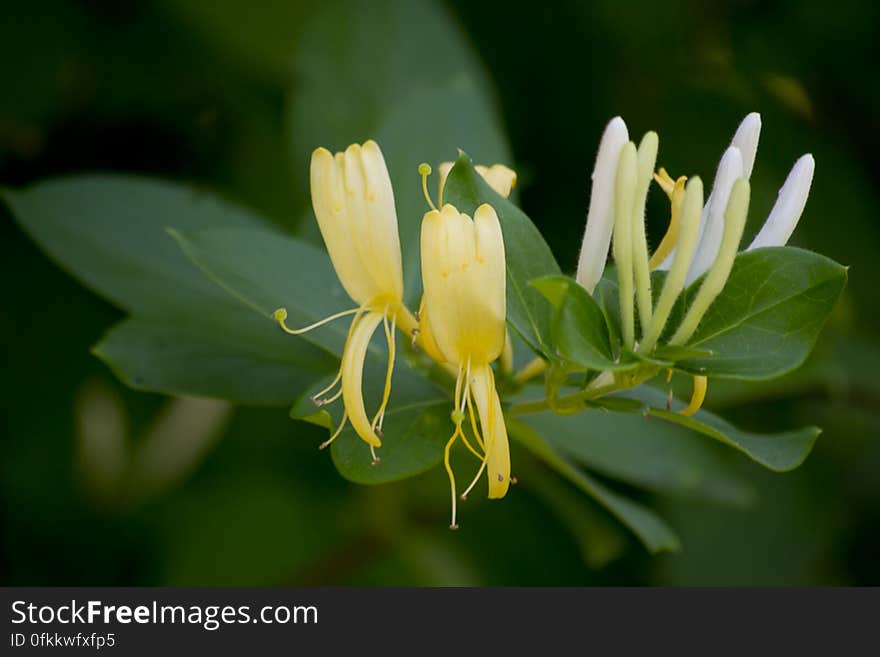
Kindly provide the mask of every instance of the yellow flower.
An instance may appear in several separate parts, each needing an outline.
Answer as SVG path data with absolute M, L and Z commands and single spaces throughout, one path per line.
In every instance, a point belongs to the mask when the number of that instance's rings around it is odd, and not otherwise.
M 517 173 L 503 164 L 495 164 L 488 167 L 476 164 L 475 169 L 494 191 L 504 198 L 508 198 L 510 193 L 517 181 Z M 443 357 L 437 346 L 430 328 L 430 323 L 427 319 L 427 311 L 423 298 L 419 311 L 419 318 L 420 344 L 428 355 L 435 361 L 442 362 Z M 447 178 L 455 163 L 447 160 L 438 166 L 439 180 L 439 204 L 442 205 L 443 192 Z M 505 350 L 502 355 L 502 362 L 508 369 L 512 368 L 513 353 L 511 340 L 505 339 Z M 430 173 L 430 166 L 424 164 L 419 169 L 423 177 L 423 187 L 426 198 L 433 208 L 433 204 L 428 194 L 427 185 L 427 177 Z
M 481 465 L 473 481 L 463 494 L 464 498 L 486 469 L 488 473 L 488 497 L 501 498 L 506 494 L 510 481 L 510 462 L 508 440 L 491 364 L 503 352 L 506 337 L 505 256 L 501 227 L 493 207 L 483 203 L 472 218 L 448 204 L 424 214 L 421 233 L 421 255 L 424 292 L 422 324 L 428 328 L 443 359 L 457 368 L 458 374 L 455 389 L 453 419 L 456 429 L 446 445 L 444 463 L 449 477 L 452 496 L 452 528 L 456 527 L 456 485 L 450 462 L 450 450 L 458 438 L 481 460 Z M 471 445 L 462 427 L 467 415 L 477 446 Z M 479 430 L 474 413 L 474 405 L 479 419 Z
M 345 345 L 339 372 L 331 384 L 313 397 L 316 404 L 323 405 L 342 397 L 345 411 L 338 428 L 322 447 L 330 445 L 349 420 L 357 433 L 372 449 L 381 446 L 380 435 L 386 407 L 389 399 L 395 352 L 395 328 L 397 324 L 415 328 L 415 320 L 403 304 L 403 283 L 401 257 L 393 190 L 381 150 L 373 140 L 362 145 L 354 144 L 334 155 L 324 148 L 318 148 L 312 153 L 311 168 L 312 204 L 328 253 L 341 284 L 357 306 L 299 330 L 288 329 L 284 323 L 287 315 L 284 309 L 277 310 L 274 316 L 288 333 L 300 334 L 344 315 L 355 315 Z M 384 392 L 379 408 L 372 418 L 367 415 L 362 393 L 363 366 L 370 340 L 381 323 L 384 329 L 388 345 L 388 361 Z M 341 383 L 339 391 L 327 398 L 322 398 Z
M 513 170 L 502 164 L 495 164 L 489 167 L 477 164 L 474 168 L 496 193 L 505 198 L 508 198 L 510 193 L 515 186 L 517 181 L 517 174 Z M 447 177 L 454 165 L 454 162 L 444 162 L 439 165 L 438 170 L 440 179 L 439 184 L 440 203 L 442 204 L 442 199 L 443 191 Z

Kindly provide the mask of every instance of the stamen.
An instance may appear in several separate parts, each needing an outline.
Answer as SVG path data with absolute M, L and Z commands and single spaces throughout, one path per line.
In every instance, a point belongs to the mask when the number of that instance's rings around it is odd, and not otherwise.
M 483 457 L 481 465 L 472 481 L 466 489 L 460 496 L 460 500 L 466 500 L 468 495 L 479 480 L 486 467 L 487 463 L 487 458 Z
M 680 410 L 679 413 L 686 416 L 693 416 L 701 407 L 705 399 L 707 390 L 708 380 L 706 376 L 695 375 L 693 378 L 693 390 L 691 399 L 689 405 L 685 408 Z
M 342 389 L 340 388 L 334 395 L 329 398 L 325 399 L 313 399 L 314 403 L 319 407 L 330 404 L 339 399 L 342 395 Z
M 319 449 L 322 450 L 329 446 L 341 433 L 346 425 L 348 417 L 346 412 L 345 414 L 344 412 L 341 422 L 336 430 L 329 439 L 319 445 Z
M 375 448 L 373 445 L 370 445 L 370 450 L 372 459 L 372 463 L 371 464 L 375 466 L 376 465 L 380 462 L 380 458 L 376 455 Z
M 396 321 L 396 317 L 392 318 L 389 326 L 387 311 L 387 306 L 383 318 L 383 326 L 388 347 L 388 361 L 385 382 L 382 399 L 378 410 L 372 421 L 372 427 L 381 434 L 382 424 L 384 420 L 385 411 L 390 397 L 392 377 L 395 358 L 396 344 L 395 335 Z
M 322 401 L 320 398 L 338 384 L 342 376 L 342 372 L 340 368 L 332 382 L 323 389 L 310 397 L 311 401 L 318 407 L 330 402 Z
M 422 178 L 422 185 L 424 196 L 432 210 L 437 211 L 437 208 L 430 197 L 427 187 L 427 177 L 431 174 L 432 170 L 429 164 L 423 163 L 418 166 L 418 171 Z
M 472 402 L 472 395 L 469 395 L 467 402 L 468 411 L 470 418 L 471 426 L 477 441 L 481 449 L 485 452 L 485 443 L 480 433 L 477 428 L 475 413 L 473 408 L 474 404 Z
M 450 483 L 452 507 L 451 512 L 451 518 L 450 529 L 458 529 L 457 521 L 457 504 L 455 479 L 450 462 L 450 450 L 460 432 L 458 426 L 453 434 L 446 444 L 444 452 L 444 464 Z
M 299 335 L 330 322 L 336 319 L 359 312 L 361 309 L 360 307 L 340 312 L 325 318 L 319 321 L 300 329 L 291 329 L 286 326 L 285 322 L 288 316 L 286 308 L 280 308 L 274 311 L 273 317 L 285 332 L 292 335 Z

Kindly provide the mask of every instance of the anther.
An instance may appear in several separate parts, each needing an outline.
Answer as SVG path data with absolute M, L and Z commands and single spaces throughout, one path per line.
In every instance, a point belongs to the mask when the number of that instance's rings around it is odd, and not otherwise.
M 422 178 L 422 186 L 424 195 L 427 202 L 433 211 L 439 211 L 430 197 L 427 187 L 427 177 L 431 174 L 432 170 L 429 164 L 425 163 L 421 163 L 418 168 L 418 171 Z
M 457 524 L 450 524 L 449 528 L 452 530 L 457 530 L 459 529 L 459 525 Z
M 518 479 L 515 477 L 511 477 L 510 479 L 510 483 L 511 485 L 515 485 L 518 483 Z

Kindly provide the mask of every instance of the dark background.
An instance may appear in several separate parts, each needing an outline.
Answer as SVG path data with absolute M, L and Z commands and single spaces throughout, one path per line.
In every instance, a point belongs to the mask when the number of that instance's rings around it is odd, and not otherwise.
M 673 556 L 649 557 L 633 538 L 603 569 L 586 564 L 569 528 L 526 488 L 500 505 L 476 504 L 460 533 L 446 530 L 444 485 L 439 471 L 403 483 L 367 489 L 342 481 L 317 445 L 319 433 L 289 420 L 281 409 L 232 409 L 219 402 L 178 401 L 127 390 L 88 350 L 120 313 L 54 267 L 4 213 L 0 228 L 3 370 L 0 388 L 0 574 L 5 584 L 880 584 L 877 547 L 880 542 L 880 321 L 877 287 L 880 87 L 875 83 L 880 9 L 870 2 L 573 2 L 507 3 L 458 0 L 445 4 L 492 78 L 520 178 L 520 203 L 541 229 L 566 271 L 574 269 L 589 191 L 588 181 L 600 132 L 609 118 L 621 113 L 635 136 L 651 128 L 661 133 L 661 162 L 674 174 L 711 173 L 741 117 L 760 110 L 764 126 L 754 176 L 750 232 L 766 214 L 792 162 L 806 151 L 818 162 L 810 201 L 792 242 L 821 252 L 851 267 L 849 286 L 810 362 L 798 373 L 768 384 L 711 388 L 709 404 L 740 424 L 766 430 L 817 423 L 826 430 L 804 467 L 783 476 L 770 473 L 729 454 L 758 489 L 759 499 L 749 508 L 725 508 L 692 499 L 647 497 L 681 534 L 685 550 Z M 54 174 L 86 170 L 134 171 L 202 184 L 255 208 L 294 231 L 304 214 L 290 183 L 293 169 L 306 166 L 308 154 L 285 151 L 285 116 L 298 91 L 287 60 L 311 5 L 277 0 L 254 2 L 6 0 L 0 4 L 0 184 L 23 184 Z M 119 499 L 110 493 L 122 443 L 142 444 L 151 433 L 173 434 L 185 425 L 203 438 L 175 471 L 150 478 L 138 499 Z M 648 230 L 655 244 L 665 225 L 652 221 Z M 658 194 L 648 216 L 666 216 Z

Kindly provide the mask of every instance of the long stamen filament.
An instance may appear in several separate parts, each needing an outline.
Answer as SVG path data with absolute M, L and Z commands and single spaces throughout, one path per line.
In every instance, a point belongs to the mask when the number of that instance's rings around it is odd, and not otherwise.
M 487 465 L 487 457 L 483 457 L 482 462 L 475 476 L 471 482 L 465 490 L 460 496 L 461 500 L 466 500 L 468 495 L 479 480 L 485 469 Z
M 470 395 L 467 401 L 468 413 L 469 413 L 472 430 L 480 447 L 485 452 L 486 451 L 485 444 L 480 432 L 477 427 L 476 416 L 474 409 L 474 404 L 472 399 L 472 395 Z
M 330 402 L 328 402 L 320 398 L 334 388 L 340 381 L 342 376 L 342 372 L 340 368 L 332 382 L 320 391 L 311 396 L 311 400 L 317 405 L 323 405 Z
M 346 412 L 344 413 L 339 425 L 331 437 L 320 445 L 319 449 L 324 449 L 330 445 L 342 432 L 347 422 L 348 417 Z
M 455 441 L 461 432 L 461 423 L 463 419 L 459 410 L 459 405 L 460 395 L 462 388 L 462 378 L 464 374 L 464 369 L 460 366 L 456 381 L 453 418 L 456 426 L 452 435 L 445 445 L 444 454 L 444 466 L 450 483 L 451 497 L 451 519 L 450 528 L 455 529 L 459 528 L 456 522 L 457 510 L 457 501 L 455 479 L 450 460 L 450 451 Z
M 330 404 L 339 399 L 342 395 L 342 389 L 340 388 L 337 392 L 330 397 L 325 399 L 315 399 L 315 404 L 319 406 L 324 406 Z
M 436 206 L 433 202 L 429 194 L 427 186 L 427 177 L 431 174 L 432 170 L 429 164 L 423 163 L 418 166 L 418 171 L 422 178 L 422 186 L 425 199 L 432 210 L 436 211 L 438 210 Z
M 388 318 L 387 307 L 383 320 L 383 326 L 385 333 L 388 349 L 388 362 L 382 400 L 378 410 L 372 422 L 372 426 L 381 436 L 382 425 L 385 413 L 390 396 L 393 370 L 395 359 L 396 343 L 395 336 L 396 318 L 392 317 L 390 324 Z
M 340 312 L 325 318 L 305 327 L 298 329 L 291 329 L 286 326 L 287 312 L 286 308 L 280 308 L 274 311 L 273 317 L 285 332 L 292 335 L 299 335 L 307 332 L 339 318 L 359 312 L 362 308 L 360 307 Z

